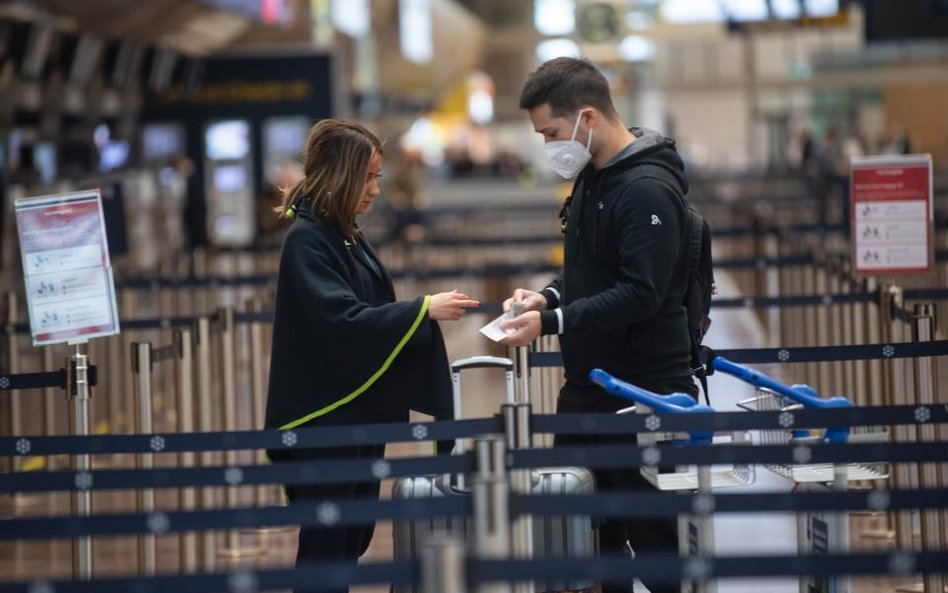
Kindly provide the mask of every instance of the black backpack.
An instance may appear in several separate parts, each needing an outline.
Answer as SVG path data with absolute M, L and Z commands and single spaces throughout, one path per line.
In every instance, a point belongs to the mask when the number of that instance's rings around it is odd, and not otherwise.
M 691 351 L 691 363 L 693 371 L 700 383 L 704 392 L 706 402 L 710 406 L 705 368 L 701 361 L 702 341 L 711 323 L 709 315 L 712 296 L 716 291 L 712 265 L 711 240 L 710 228 L 706 220 L 695 211 L 689 208 L 689 262 L 688 277 L 683 302 L 686 309 Z

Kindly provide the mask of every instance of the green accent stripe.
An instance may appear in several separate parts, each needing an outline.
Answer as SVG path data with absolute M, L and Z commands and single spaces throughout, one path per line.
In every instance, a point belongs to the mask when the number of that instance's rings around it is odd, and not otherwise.
M 426 294 L 421 308 L 416 318 L 406 334 L 401 339 L 378 370 L 364 383 L 352 392 L 340 399 L 303 417 L 282 425 L 280 429 L 285 430 L 297 427 L 309 421 L 322 416 L 350 402 L 367 390 L 387 371 L 395 359 L 414 334 L 426 315 L 429 307 L 431 296 Z

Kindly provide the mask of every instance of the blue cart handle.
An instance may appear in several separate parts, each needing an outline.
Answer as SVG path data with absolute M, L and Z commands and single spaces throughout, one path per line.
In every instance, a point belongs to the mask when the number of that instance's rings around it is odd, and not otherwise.
M 589 374 L 590 380 L 604 388 L 607 392 L 618 396 L 647 406 L 658 412 L 673 413 L 714 413 L 713 409 L 708 406 L 699 404 L 690 396 L 684 393 L 658 394 L 621 380 L 600 369 L 592 369 Z M 689 444 L 709 444 L 712 439 L 712 433 L 707 431 L 689 431 Z
M 806 407 L 819 409 L 842 408 L 852 408 L 855 404 L 846 398 L 838 396 L 824 399 L 811 387 L 807 385 L 799 385 L 787 386 L 761 373 L 718 356 L 714 356 L 710 363 L 713 369 L 736 377 L 756 387 L 765 388 L 794 401 Z M 849 431 L 847 427 L 832 427 L 827 429 L 824 435 L 824 440 L 835 443 L 843 443 L 847 441 Z

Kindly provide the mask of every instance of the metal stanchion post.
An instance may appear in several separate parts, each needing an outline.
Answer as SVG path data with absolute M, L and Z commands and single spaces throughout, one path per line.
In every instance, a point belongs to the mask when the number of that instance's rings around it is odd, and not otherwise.
M 935 385 L 936 377 L 932 357 L 916 357 L 914 361 L 915 373 L 916 405 L 929 406 L 935 404 Z M 927 509 L 920 512 L 921 542 L 923 551 L 937 551 L 945 549 L 946 544 L 940 523 L 940 512 L 936 509 Z M 929 303 L 915 305 L 914 310 L 915 318 L 913 336 L 915 342 L 929 342 L 933 340 L 934 332 L 934 305 Z M 919 485 L 924 488 L 937 488 L 940 482 L 939 467 L 936 463 L 922 463 L 919 468 Z M 931 573 L 923 576 L 924 593 L 943 593 L 944 583 L 944 574 Z M 917 441 L 937 441 L 936 427 L 928 423 L 919 423 L 917 427 Z
M 217 319 L 220 337 L 221 375 L 223 391 L 224 430 L 229 432 L 237 430 L 236 391 L 235 379 L 236 375 L 236 365 L 234 344 L 235 336 L 234 310 L 230 306 L 218 310 Z M 240 530 L 232 529 L 227 532 L 227 544 L 219 553 L 223 557 L 236 558 L 262 554 L 264 550 L 259 547 L 242 547 L 240 541 Z M 225 503 L 227 508 L 236 508 L 239 504 L 239 493 L 236 486 L 226 486 L 225 491 Z M 231 468 L 237 465 L 237 451 L 227 450 L 224 455 L 226 465 Z
M 265 421 L 265 407 L 267 370 L 265 364 L 264 324 L 258 321 L 252 321 L 249 326 L 250 338 L 251 382 L 253 391 L 251 395 L 253 410 L 252 420 L 255 429 L 262 429 Z M 266 506 L 268 502 L 268 492 L 276 492 L 272 486 L 259 485 L 255 489 L 255 504 L 259 507 Z M 258 313 L 264 310 L 258 299 L 247 299 L 246 304 L 249 313 Z M 292 531 L 294 527 L 275 527 L 254 530 L 263 534 Z M 259 450 L 256 455 L 256 462 L 261 465 L 265 465 L 270 462 L 264 450 Z M 277 496 L 277 501 L 281 501 L 283 497 Z
M 894 309 L 903 307 L 901 291 L 898 287 L 889 285 L 882 288 L 882 308 L 880 312 L 882 317 L 883 338 L 886 343 L 903 341 L 903 333 L 902 322 L 895 320 Z M 884 405 L 909 405 L 905 387 L 905 367 L 901 360 L 889 360 L 884 367 L 887 371 L 887 380 L 884 385 L 885 392 Z M 897 511 L 895 515 L 895 530 L 896 544 L 899 549 L 908 550 L 915 550 L 915 543 L 913 523 L 913 511 Z M 906 463 L 894 464 L 891 479 L 893 489 L 904 489 L 911 488 L 914 481 L 913 476 L 914 469 Z M 893 442 L 904 443 L 913 440 L 908 427 L 899 425 L 890 428 Z
M 424 543 L 421 552 L 421 593 L 467 593 L 465 569 L 465 555 L 464 544 L 458 538 L 446 533 L 435 533 L 428 541 Z
M 131 347 L 131 368 L 134 378 L 135 422 L 138 434 L 150 434 L 154 433 L 152 411 L 152 348 L 150 342 L 134 342 Z M 139 575 L 151 576 L 156 573 L 157 552 L 156 547 L 157 543 L 155 533 L 138 535 L 137 543 Z M 153 513 L 155 509 L 155 492 L 153 488 L 139 488 L 137 492 L 136 503 L 138 513 Z M 142 453 L 137 455 L 136 466 L 139 469 L 149 470 L 154 468 L 154 453 Z
M 505 454 L 504 437 L 495 435 L 475 438 L 474 447 L 476 463 L 476 472 L 471 481 L 473 536 L 474 555 L 479 559 L 502 559 L 509 558 L 511 549 L 510 544 L 511 539 L 509 509 L 509 484 L 504 460 Z M 512 589 L 509 583 L 492 583 L 476 585 L 477 593 L 511 593 Z
M 694 528 L 697 532 L 696 549 L 691 549 L 691 537 L 686 537 L 688 549 L 682 550 L 689 555 L 696 555 L 700 558 L 710 559 L 714 557 L 713 507 L 709 504 L 695 504 L 696 512 L 685 519 L 689 523 L 693 522 Z M 697 495 L 708 498 L 712 495 L 712 481 L 711 466 L 707 465 L 697 466 L 697 474 L 698 482 Z M 691 589 L 695 593 L 717 593 L 716 581 L 699 580 L 694 582 Z M 692 525 L 688 525 L 688 529 L 685 533 L 690 533 Z
M 91 392 L 88 380 L 88 358 L 82 351 L 82 343 L 75 343 L 75 354 L 66 360 L 67 382 L 67 397 L 71 399 L 71 423 L 73 436 L 86 436 L 90 434 L 90 406 Z M 73 579 L 91 580 L 93 573 L 92 536 L 82 536 L 73 540 Z M 92 506 L 92 494 L 87 487 L 72 493 L 72 515 L 80 517 L 91 516 Z M 86 453 L 73 456 L 73 468 L 77 473 L 77 483 L 80 475 L 87 475 L 91 468 L 91 455 Z
M 177 431 L 181 433 L 193 433 L 195 428 L 194 415 L 192 345 L 192 333 L 188 328 L 174 332 L 174 342 L 177 348 L 177 358 L 176 365 L 178 422 Z M 180 564 L 180 571 L 186 573 L 195 573 L 198 569 L 198 544 L 197 535 L 193 530 L 181 534 L 179 538 Z M 192 486 L 179 490 L 179 509 L 187 511 L 196 509 L 196 490 Z M 195 452 L 187 451 L 178 455 L 178 464 L 182 467 L 193 467 L 195 463 Z
M 252 321 L 249 326 L 250 336 L 250 354 L 253 416 L 252 420 L 255 429 L 262 429 L 265 421 L 265 403 L 267 371 L 264 367 L 264 349 L 262 324 L 257 321 Z M 255 502 L 257 506 L 264 506 L 267 502 L 267 495 L 268 487 L 262 485 L 255 488 Z M 247 311 L 252 314 L 261 312 L 260 302 L 255 299 L 249 299 L 246 303 Z M 267 457 L 264 451 L 260 450 L 255 457 L 258 464 L 267 464 Z
M 47 436 L 52 436 L 56 434 L 56 404 L 57 390 L 54 388 L 44 388 L 43 393 L 42 401 L 44 424 L 44 434 Z M 43 370 L 48 372 L 54 369 L 54 346 L 42 346 Z M 54 457 L 50 456 L 46 458 L 46 468 L 50 470 L 54 469 Z
M 198 426 L 200 432 L 213 432 L 213 418 L 211 402 L 211 385 L 210 320 L 208 316 L 201 316 L 194 321 L 194 342 L 196 369 L 197 391 Z M 201 568 L 205 571 L 213 570 L 216 563 L 214 539 L 214 532 L 206 530 L 201 533 Z M 200 490 L 201 509 L 208 510 L 215 508 L 214 489 L 205 487 Z M 213 464 L 213 454 L 208 451 L 200 452 L 200 465 L 209 466 Z
M 512 406 L 506 405 L 502 407 L 505 420 L 506 443 L 510 449 L 523 449 L 530 448 L 532 444 L 532 437 L 530 425 L 530 396 L 529 347 L 517 347 L 515 355 L 517 379 L 514 399 L 516 403 Z M 521 559 L 529 559 L 533 557 L 533 523 L 531 515 L 521 514 L 513 523 L 512 535 L 513 557 Z M 518 494 L 529 494 L 532 482 L 532 472 L 528 469 L 510 471 L 510 481 L 512 490 Z M 515 583 L 514 590 L 519 593 L 531 593 L 534 589 L 533 581 Z
M 17 295 L 13 292 L 7 292 L 4 294 L 6 305 L 6 322 L 9 328 L 6 335 L 7 357 L 7 370 L 9 374 L 19 373 L 19 362 L 17 338 L 12 329 L 17 321 L 18 313 Z M 19 436 L 23 434 L 22 423 L 21 397 L 18 391 L 11 391 L 8 396 L 9 408 L 10 436 Z M 15 472 L 22 471 L 23 456 L 14 456 L 11 461 L 11 469 Z M 18 497 L 14 495 L 14 505 Z

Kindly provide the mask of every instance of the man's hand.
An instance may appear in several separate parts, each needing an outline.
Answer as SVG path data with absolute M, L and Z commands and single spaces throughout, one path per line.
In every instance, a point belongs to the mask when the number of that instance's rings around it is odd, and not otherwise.
M 515 302 L 523 305 L 523 311 L 544 311 L 547 307 L 547 300 L 543 295 L 537 292 L 526 289 L 518 288 L 514 292 L 512 297 L 504 301 L 503 308 L 505 312 L 509 310 Z
M 505 331 L 513 330 L 502 342 L 507 345 L 517 347 L 527 345 L 534 341 L 541 333 L 540 311 L 532 310 L 524 313 L 515 318 L 503 321 L 500 325 L 500 328 Z

